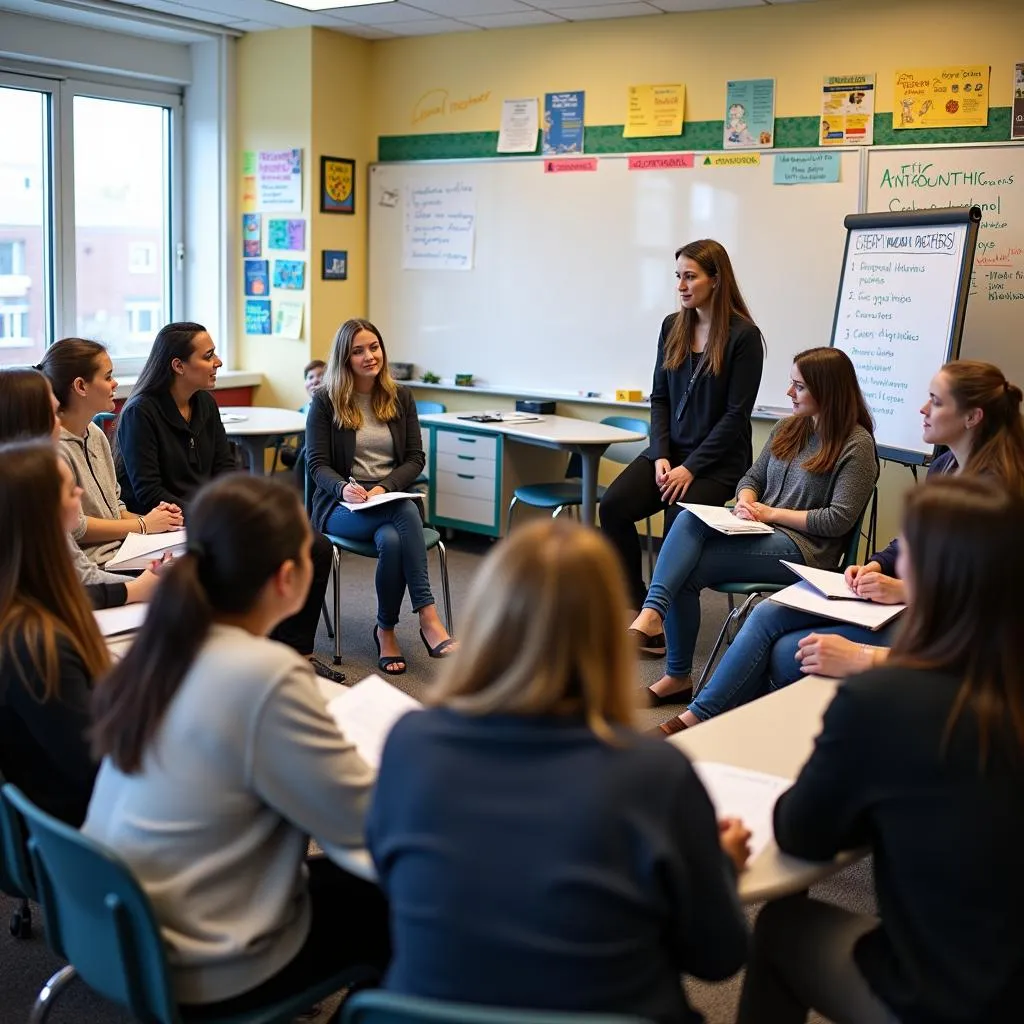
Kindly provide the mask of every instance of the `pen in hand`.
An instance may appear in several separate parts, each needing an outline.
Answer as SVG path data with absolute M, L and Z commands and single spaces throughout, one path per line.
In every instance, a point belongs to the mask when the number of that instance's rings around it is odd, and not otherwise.
M 348 484 L 352 489 L 354 496 L 352 500 L 359 502 L 366 501 L 368 497 L 367 493 L 363 487 L 350 475 L 348 479 Z

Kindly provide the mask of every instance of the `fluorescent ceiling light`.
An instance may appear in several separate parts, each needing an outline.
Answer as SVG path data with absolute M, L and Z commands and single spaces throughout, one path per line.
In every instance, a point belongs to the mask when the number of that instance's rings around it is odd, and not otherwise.
M 312 12 L 317 12 L 394 2 L 394 0 L 275 0 L 275 2 Z

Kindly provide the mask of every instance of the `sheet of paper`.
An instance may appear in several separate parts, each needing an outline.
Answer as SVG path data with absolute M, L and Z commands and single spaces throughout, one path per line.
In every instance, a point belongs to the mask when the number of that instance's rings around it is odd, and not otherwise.
M 365 511 L 393 501 L 407 498 L 418 500 L 422 500 L 424 496 L 421 492 L 389 492 L 371 497 L 363 502 L 339 502 L 342 506 L 354 512 Z
M 870 600 L 860 596 L 847 584 L 843 573 L 808 566 L 780 559 L 781 563 L 807 582 L 818 591 L 827 598 L 847 600 L 864 601 Z
M 222 414 L 221 419 L 222 423 L 227 424 L 243 422 L 247 420 L 247 416 L 240 414 Z
M 148 609 L 148 604 L 129 604 L 124 606 L 95 610 L 93 614 L 104 637 L 112 637 L 117 635 L 136 631 L 143 625 Z
M 875 632 L 904 611 L 905 605 L 883 605 L 868 601 L 855 600 L 851 601 L 827 599 L 807 582 L 803 580 L 779 592 L 770 595 L 769 599 L 790 608 L 819 615 L 826 618 L 862 626 Z
M 740 818 L 752 834 L 750 842 L 751 853 L 750 862 L 754 861 L 773 838 L 773 808 L 779 796 L 792 785 L 792 780 L 781 777 L 717 762 L 697 761 L 693 766 L 709 794 L 718 817 Z
M 497 149 L 498 153 L 533 153 L 537 151 L 539 124 L 538 97 L 524 99 L 504 99 Z
M 342 689 L 328 699 L 327 709 L 347 738 L 353 742 L 365 762 L 375 769 L 379 768 L 381 755 L 387 735 L 396 722 L 408 712 L 422 709 L 420 703 L 375 674 L 372 674 L 351 687 Z
M 169 551 L 176 555 L 183 553 L 188 542 L 185 529 L 157 534 L 128 534 L 117 553 L 106 564 L 104 568 L 112 571 L 148 568 L 152 561 L 160 559 L 165 552 Z
M 680 506 L 699 518 L 707 525 L 725 534 L 770 534 L 774 532 L 773 528 L 768 524 L 737 518 L 730 509 L 720 506 L 713 506 L 678 502 Z

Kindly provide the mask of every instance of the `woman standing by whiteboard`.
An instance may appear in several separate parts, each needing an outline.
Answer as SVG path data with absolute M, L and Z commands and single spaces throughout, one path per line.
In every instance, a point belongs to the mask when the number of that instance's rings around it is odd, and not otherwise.
M 751 415 L 762 375 L 764 344 L 737 285 L 728 253 L 718 241 L 707 239 L 690 242 L 675 252 L 680 311 L 664 319 L 659 337 L 651 397 L 651 442 L 647 450 L 631 463 L 608 488 L 600 504 L 600 527 L 618 552 L 626 573 L 633 608 L 642 608 L 646 593 L 641 570 L 641 552 L 635 522 L 664 509 L 666 534 L 678 511 L 676 501 L 721 505 L 733 496 L 736 483 L 752 463 Z M 658 657 L 665 651 L 663 641 L 644 650 Z

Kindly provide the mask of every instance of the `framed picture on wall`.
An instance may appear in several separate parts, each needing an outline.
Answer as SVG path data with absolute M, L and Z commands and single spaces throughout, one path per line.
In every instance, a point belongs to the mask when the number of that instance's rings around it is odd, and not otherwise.
M 355 213 L 355 160 L 326 156 L 321 156 L 320 190 L 320 212 L 350 214 Z
M 322 250 L 322 280 L 347 280 L 347 251 L 339 250 Z

